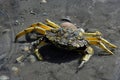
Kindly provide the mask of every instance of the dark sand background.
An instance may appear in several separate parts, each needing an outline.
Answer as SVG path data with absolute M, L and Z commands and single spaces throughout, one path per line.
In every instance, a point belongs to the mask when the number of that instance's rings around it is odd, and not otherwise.
M 47 3 L 42 3 L 41 0 L 0 0 L 0 76 L 3 75 L 9 76 L 10 80 L 120 80 L 120 48 L 119 50 L 120 44 L 120 0 L 47 0 Z M 48 46 L 43 49 L 42 52 L 47 54 L 46 55 L 46 56 L 50 57 L 48 54 L 53 54 L 50 59 L 46 59 L 45 61 L 37 61 L 34 63 L 24 62 L 24 65 L 19 64 L 15 62 L 17 57 L 18 57 L 22 54 L 27 54 L 21 50 L 21 47 L 23 47 L 27 45 L 27 43 L 14 43 L 14 38 L 16 34 L 20 31 L 24 29 L 31 24 L 37 22 L 43 22 L 47 18 L 59 24 L 61 23 L 60 19 L 65 16 L 69 16 L 71 18 L 72 22 L 76 24 L 78 28 L 84 25 L 87 20 L 89 22 L 83 27 L 81 28 L 88 29 L 96 29 L 102 32 L 105 39 L 118 46 L 118 47 L 119 48 L 114 51 L 115 55 L 111 56 L 99 55 L 102 54 L 107 54 L 101 50 L 95 47 L 93 47 L 95 51 L 95 54 L 87 64 L 85 64 L 84 68 L 79 71 L 79 72 L 75 74 L 76 69 L 78 61 L 78 55 L 73 53 L 67 54 L 64 53 L 68 53 L 60 50 L 53 47 Z M 11 70 L 14 66 L 18 68 L 19 72 L 16 74 Z M 23 36 L 20 40 L 24 40 Z

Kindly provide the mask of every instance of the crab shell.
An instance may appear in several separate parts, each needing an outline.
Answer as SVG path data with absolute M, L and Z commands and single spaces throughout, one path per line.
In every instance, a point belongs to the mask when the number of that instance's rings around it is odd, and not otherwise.
M 58 47 L 70 50 L 81 48 L 86 46 L 87 44 L 88 46 L 88 42 L 84 39 L 84 37 L 79 35 L 80 31 L 81 32 L 83 31 L 80 29 L 75 29 L 77 30 L 68 29 L 61 28 L 57 29 L 53 29 L 49 31 L 47 31 L 46 36 L 47 39 L 51 42 Z

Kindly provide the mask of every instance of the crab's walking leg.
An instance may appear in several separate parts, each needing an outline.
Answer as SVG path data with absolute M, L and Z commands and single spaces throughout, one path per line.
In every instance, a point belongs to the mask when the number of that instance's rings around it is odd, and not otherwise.
M 84 53 L 84 57 L 83 55 L 80 65 L 79 64 L 78 69 L 80 69 L 84 64 L 85 63 L 87 62 L 94 53 L 94 50 L 89 46 L 88 46 L 85 51 Z
M 15 42 L 16 42 L 18 38 L 24 35 L 33 31 L 35 31 L 39 32 L 39 33 L 44 35 L 46 30 L 50 30 L 54 28 L 59 28 L 59 26 L 58 25 L 54 23 L 49 20 L 46 20 L 47 22 L 48 25 L 47 25 L 46 25 L 41 22 L 35 23 L 30 26 L 26 29 L 18 33 L 15 38 Z M 52 27 L 48 26 L 49 25 L 52 25 L 50 26 Z
M 41 54 L 39 53 L 39 49 L 35 49 L 34 54 L 35 52 L 35 54 L 39 60 L 43 60 L 43 58 Z
M 91 37 L 101 36 L 103 34 L 101 32 L 97 31 L 93 33 L 82 32 L 82 33 L 80 31 L 80 36 L 81 34 L 84 36 L 90 36 L 88 37 L 92 36 Z
M 39 40 L 36 41 L 35 41 L 31 43 L 33 47 L 32 48 L 34 49 L 34 53 L 37 57 L 39 60 L 43 60 L 43 58 L 39 50 L 40 48 L 48 44 L 43 41 Z
M 15 42 L 16 42 L 18 38 L 24 35 L 33 31 L 39 32 L 41 34 L 45 35 L 46 34 L 46 30 L 40 27 L 31 27 L 29 28 L 28 28 L 18 33 L 15 38 Z
M 59 28 L 61 27 L 48 19 L 46 19 L 46 24 L 56 29 Z
M 113 48 L 117 48 L 117 46 L 113 44 L 112 44 L 103 38 L 101 38 L 99 39 L 103 42 L 102 43 L 106 44 L 110 47 Z
M 37 22 L 39 23 L 35 23 L 28 27 L 40 27 L 46 30 L 50 30 L 54 28 L 51 27 L 46 25 L 41 22 Z
M 114 53 L 109 50 L 102 42 L 98 42 L 98 46 L 103 49 L 107 52 L 113 55 Z
M 91 40 L 95 39 L 96 41 L 100 41 L 105 44 L 106 44 L 110 47 L 113 48 L 117 48 L 117 46 L 113 44 L 112 44 L 100 36 L 102 36 L 102 33 L 98 31 L 97 31 L 93 33 L 89 33 L 85 32 L 79 34 L 82 35 L 83 35 L 89 38 L 89 40 Z
M 89 44 L 98 46 L 103 49 L 107 52 L 111 54 L 112 54 L 114 53 L 110 51 L 103 43 L 104 43 L 113 48 L 116 48 L 116 46 L 110 43 L 106 40 L 102 38 L 92 37 L 87 37 L 86 39 L 88 40 Z

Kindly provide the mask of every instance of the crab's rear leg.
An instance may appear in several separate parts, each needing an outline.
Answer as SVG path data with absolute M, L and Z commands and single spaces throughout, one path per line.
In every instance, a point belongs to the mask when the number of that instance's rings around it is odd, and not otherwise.
M 89 45 L 84 52 L 83 55 L 82 59 L 80 61 L 80 65 L 79 63 L 78 69 L 80 69 L 84 64 L 85 63 L 88 61 L 89 61 L 90 57 L 94 54 L 94 51 Z
M 30 26 L 26 29 L 18 33 L 15 38 L 15 40 L 16 42 L 18 38 L 24 35 L 33 31 L 39 32 L 39 33 L 44 35 L 46 31 L 46 30 L 50 30 L 53 29 L 53 28 L 49 26 L 42 23 L 43 22 L 37 22 L 39 23 L 35 23 Z M 48 21 L 49 24 L 51 24 L 51 21 Z M 54 24 L 55 24 L 55 23 L 54 22 Z
M 51 27 L 46 25 L 41 22 L 37 22 L 39 23 L 35 23 L 29 26 L 30 27 L 40 27 L 46 30 L 50 30 L 54 28 Z
M 15 42 L 16 42 L 18 38 L 24 35 L 33 31 L 35 31 L 43 35 L 47 34 L 46 33 L 46 30 L 40 27 L 31 27 L 29 28 L 28 28 L 18 33 L 15 38 Z

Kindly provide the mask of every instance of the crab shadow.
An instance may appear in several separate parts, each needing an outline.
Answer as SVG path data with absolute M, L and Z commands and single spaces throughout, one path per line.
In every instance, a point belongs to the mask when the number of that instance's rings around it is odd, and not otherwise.
M 83 57 L 82 56 L 81 54 L 77 54 L 79 53 L 75 51 L 71 51 L 63 49 L 58 48 L 52 45 L 47 45 L 39 49 L 39 51 L 43 57 L 44 61 L 47 61 L 53 63 L 59 63 L 57 64 L 67 62 Z

